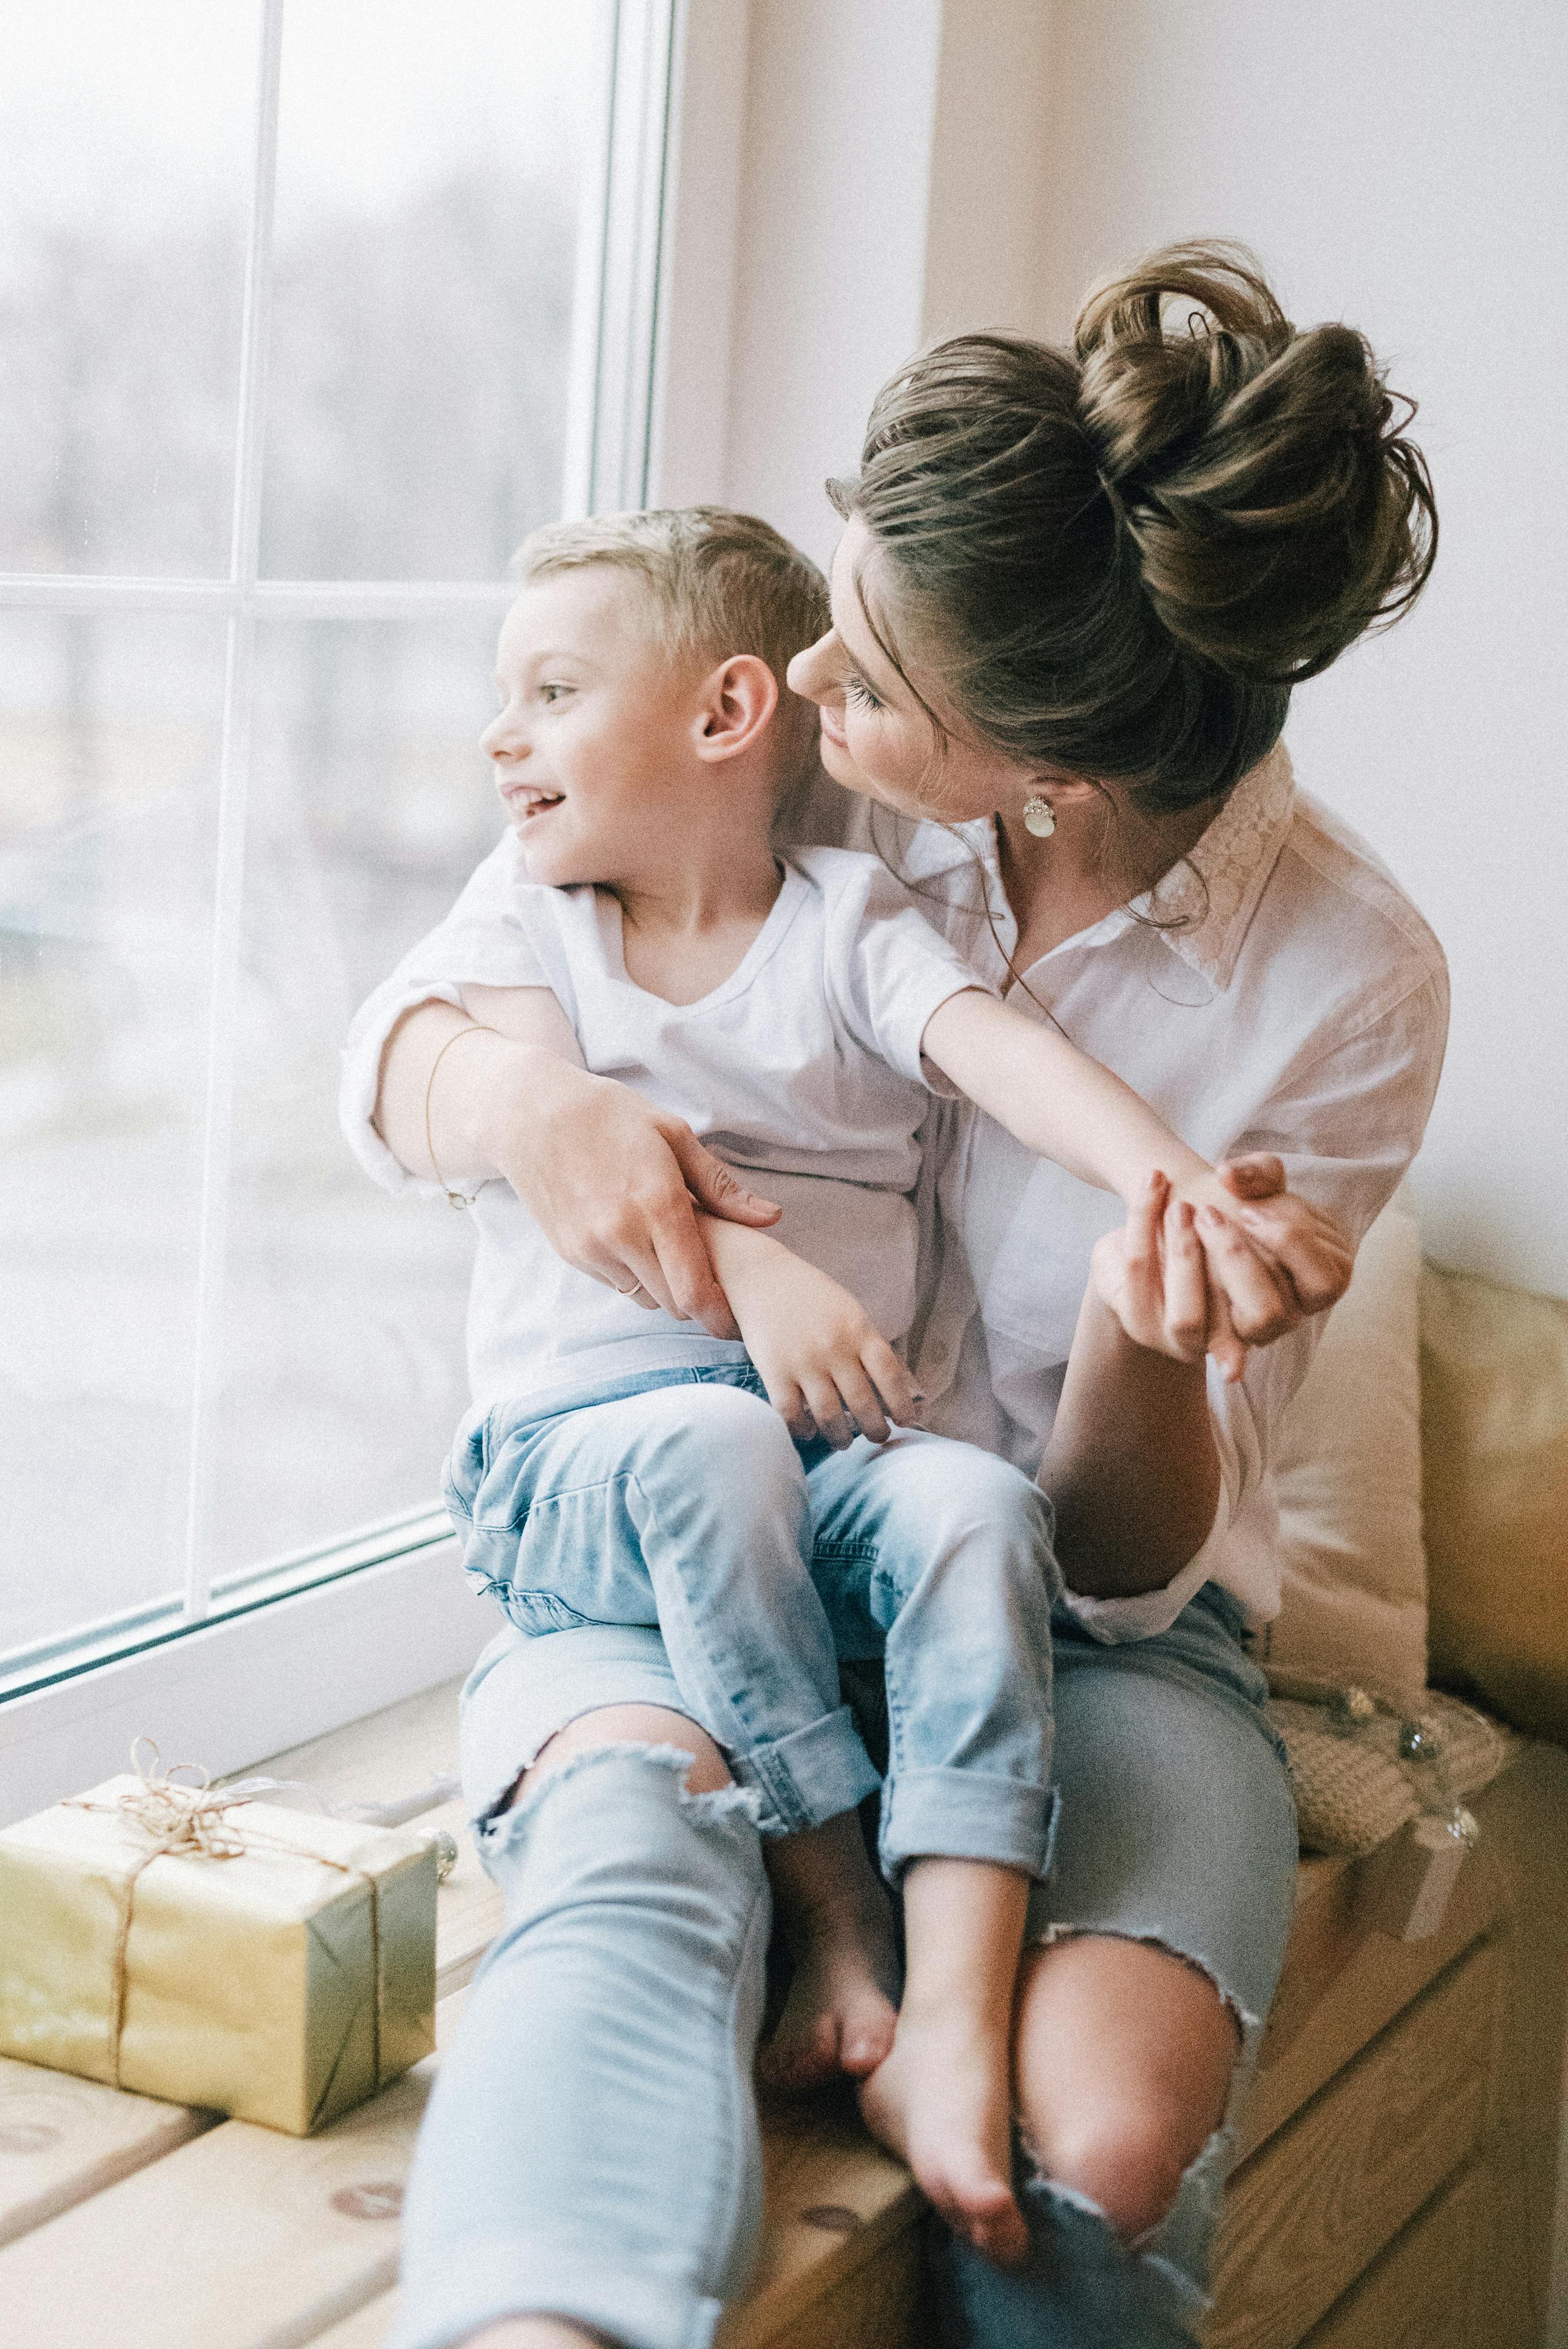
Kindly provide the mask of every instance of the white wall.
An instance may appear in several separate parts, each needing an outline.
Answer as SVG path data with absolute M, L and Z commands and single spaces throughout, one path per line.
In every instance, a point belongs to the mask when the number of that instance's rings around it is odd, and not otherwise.
M 764 515 L 826 564 L 840 529 L 821 487 L 826 474 L 855 469 L 870 400 L 881 381 L 921 340 L 928 196 L 942 0 L 755 0 L 753 5 L 725 496 Z
M 1177 234 L 1237 234 L 1258 247 L 1298 322 L 1341 316 L 1366 329 L 1398 386 L 1417 396 L 1444 526 L 1438 574 L 1417 612 L 1383 642 L 1364 645 L 1298 697 L 1288 734 L 1302 778 L 1370 838 L 1425 911 L 1450 954 L 1456 1001 L 1449 1067 L 1416 1181 L 1431 1252 L 1459 1267 L 1568 1295 L 1568 822 L 1551 701 L 1568 651 L 1568 333 L 1561 284 L 1568 243 L 1568 5 L 1554 0 L 752 0 L 727 454 L 706 492 L 755 507 L 825 557 L 836 534 L 821 477 L 852 461 L 868 399 L 884 375 L 927 335 L 994 323 L 1064 336 L 1079 291 L 1098 268 Z

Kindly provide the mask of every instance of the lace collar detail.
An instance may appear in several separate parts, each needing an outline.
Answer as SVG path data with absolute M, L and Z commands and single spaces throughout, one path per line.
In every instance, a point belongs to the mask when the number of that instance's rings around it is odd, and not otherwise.
M 1217 988 L 1228 986 L 1250 922 L 1278 859 L 1293 819 L 1296 790 L 1289 754 L 1282 742 L 1241 781 L 1189 854 L 1130 909 L 1162 925 L 1161 935 L 1168 947 Z

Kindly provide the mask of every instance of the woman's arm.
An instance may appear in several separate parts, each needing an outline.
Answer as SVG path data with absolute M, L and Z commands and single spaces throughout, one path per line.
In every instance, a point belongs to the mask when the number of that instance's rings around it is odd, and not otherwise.
M 1070 1589 L 1091 1598 L 1120 1598 L 1164 1588 L 1196 1555 L 1211 1530 L 1220 1493 L 1220 1471 L 1210 1410 L 1201 1337 L 1193 1338 L 1189 1291 L 1202 1288 L 1204 1275 L 1190 1208 L 1156 1179 L 1129 1215 L 1127 1226 L 1097 1242 L 1053 1428 L 1037 1476 L 1055 1506 L 1057 1552 Z
M 644 1301 L 729 1339 L 738 1334 L 696 1224 L 697 1205 L 716 1216 L 762 1227 L 777 1220 L 778 1206 L 748 1192 L 681 1120 L 666 1114 L 631 1089 L 586 1071 L 570 1022 L 546 988 L 467 988 L 477 1019 L 446 1001 L 426 1000 L 403 1015 L 383 1050 L 374 1123 L 387 1146 L 408 1171 L 457 1186 L 506 1179 L 564 1259 L 623 1292 L 638 1283 Z
M 1294 1326 L 1302 1313 L 1324 1310 L 1344 1294 L 1354 1259 L 1333 1222 L 1284 1190 L 1251 1206 L 1242 1236 L 1234 1190 L 1122 1080 L 1060 1035 L 977 988 L 953 995 L 932 1014 L 922 1037 L 922 1052 L 974 1102 L 1031 1149 L 1082 1180 L 1116 1192 L 1133 1207 L 1144 1195 L 1151 1175 L 1159 1174 L 1197 1211 L 1197 1236 L 1215 1286 L 1240 1338 L 1249 1344 L 1268 1343 Z M 1240 1350 L 1203 1302 L 1204 1321 L 1231 1377 L 1240 1373 Z

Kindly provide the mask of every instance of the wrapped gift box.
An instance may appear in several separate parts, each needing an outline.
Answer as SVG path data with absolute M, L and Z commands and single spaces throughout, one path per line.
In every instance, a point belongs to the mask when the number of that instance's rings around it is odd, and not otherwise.
M 436 1857 L 432 1846 L 410 1832 L 375 1828 L 138 1777 L 122 1777 L 0 1832 L 0 2053 L 182 2104 L 208 2107 L 302 2136 L 323 2127 L 412 2065 L 433 2049 Z

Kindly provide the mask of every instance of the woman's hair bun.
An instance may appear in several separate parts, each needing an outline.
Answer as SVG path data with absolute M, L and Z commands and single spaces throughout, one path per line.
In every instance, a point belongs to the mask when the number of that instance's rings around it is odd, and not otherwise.
M 1397 619 L 1425 585 L 1436 551 L 1438 519 L 1422 451 L 1404 436 L 1415 406 L 1388 391 L 1364 336 L 1340 324 L 1298 332 L 1284 316 L 1246 248 L 1221 241 L 1174 244 L 1100 283 L 1085 300 L 1075 326 L 1080 417 L 1117 523 L 1134 546 L 1143 586 L 1163 627 L 1179 646 L 1236 678 L 1290 685 L 1323 670 L 1369 626 Z

